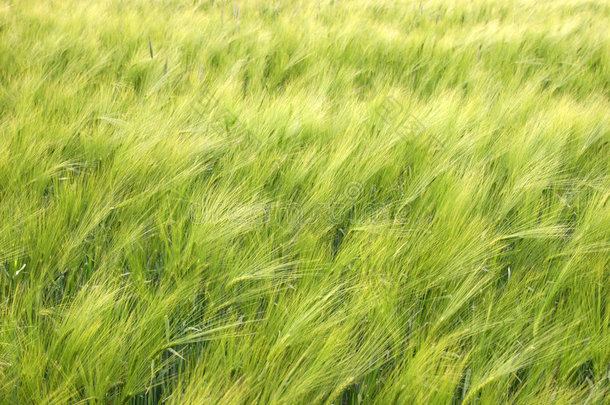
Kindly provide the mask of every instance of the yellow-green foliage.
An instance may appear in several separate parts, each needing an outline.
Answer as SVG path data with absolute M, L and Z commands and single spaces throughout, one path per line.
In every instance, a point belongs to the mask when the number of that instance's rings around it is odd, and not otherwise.
M 517 1 L 261 0 L 0 0 L 0 402 L 5 403 L 221 404 L 498 403 L 606 403 L 610 394 L 610 4 L 602 0 Z

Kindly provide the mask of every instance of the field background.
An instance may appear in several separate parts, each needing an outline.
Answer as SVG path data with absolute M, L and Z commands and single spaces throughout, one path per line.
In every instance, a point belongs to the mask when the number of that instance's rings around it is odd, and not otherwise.
M 610 3 L 603 1 L 286 1 L 0 0 L 0 403 L 198 404 L 521 403 L 608 403 L 610 391 Z

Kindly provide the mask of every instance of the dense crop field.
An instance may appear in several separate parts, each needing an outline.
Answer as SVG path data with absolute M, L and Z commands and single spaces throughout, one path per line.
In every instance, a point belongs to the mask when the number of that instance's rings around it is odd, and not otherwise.
M 216 0 L 0 0 L 0 403 L 199 404 L 386 404 L 609 403 L 610 391 L 610 3 L 602 0 L 515 1 L 257 0 L 226 1 Z

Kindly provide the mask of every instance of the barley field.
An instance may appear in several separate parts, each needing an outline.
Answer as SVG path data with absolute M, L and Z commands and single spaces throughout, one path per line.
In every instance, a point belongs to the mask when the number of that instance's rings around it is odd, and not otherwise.
M 0 404 L 610 404 L 610 3 L 602 0 L 513 1 L 265 0 L 0 0 Z

